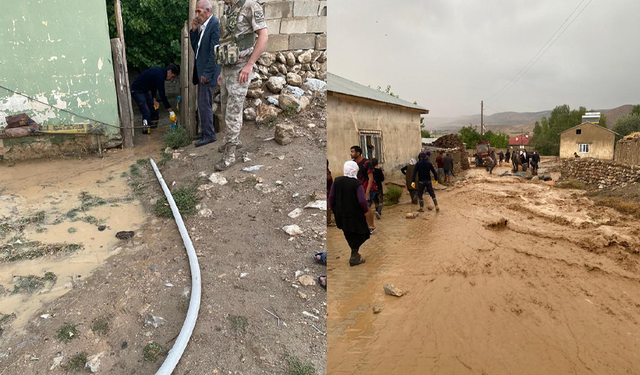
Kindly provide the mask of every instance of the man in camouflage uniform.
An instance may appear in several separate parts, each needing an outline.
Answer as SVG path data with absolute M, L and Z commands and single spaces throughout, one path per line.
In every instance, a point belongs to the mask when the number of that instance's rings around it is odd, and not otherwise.
M 236 149 L 242 147 L 238 137 L 243 124 L 243 105 L 251 79 L 253 67 L 265 48 L 268 38 L 267 28 L 263 10 L 255 0 L 224 0 L 227 6 L 224 16 L 220 20 L 220 45 L 216 51 L 217 63 L 222 66 L 222 71 L 217 81 L 221 88 L 221 100 L 222 112 L 226 125 L 224 144 L 219 150 L 223 155 L 220 161 L 215 165 L 215 170 L 224 171 L 236 162 L 235 153 Z

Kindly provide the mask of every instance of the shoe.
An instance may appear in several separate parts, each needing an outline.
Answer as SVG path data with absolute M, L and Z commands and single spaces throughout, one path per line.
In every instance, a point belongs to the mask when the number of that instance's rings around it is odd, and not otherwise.
M 202 135 L 204 134 L 201 133 L 197 134 L 194 138 L 194 140 L 199 141 L 197 140 L 202 140 L 204 136 Z
M 369 228 L 370 234 L 374 233 L 376 231 L 377 227 L 372 227 L 374 228 Z
M 374 212 L 377 219 L 381 219 L 381 214 L 378 212 L 376 211 Z
M 195 147 L 200 147 L 217 141 L 217 139 L 215 138 L 207 138 L 196 142 L 195 145 Z
M 421 206 L 418 210 L 418 212 L 424 212 L 424 208 L 422 207 Z
M 439 211 L 439 206 L 437 205 L 435 205 L 435 210 L 438 211 Z
M 215 171 L 223 171 L 227 169 L 231 166 L 236 163 L 235 153 L 236 147 L 228 143 L 225 146 L 224 154 L 220 160 L 215 166 Z
M 221 153 L 223 153 L 225 149 L 226 144 L 222 144 L 218 149 L 218 152 Z M 244 146 L 243 145 L 240 141 L 237 146 L 236 144 L 236 150 L 240 149 Z

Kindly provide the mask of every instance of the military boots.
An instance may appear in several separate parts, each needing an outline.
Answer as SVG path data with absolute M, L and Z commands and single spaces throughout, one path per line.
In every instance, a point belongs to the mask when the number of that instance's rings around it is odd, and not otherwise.
M 217 171 L 223 171 L 227 169 L 236 162 L 235 154 L 236 146 L 229 143 L 228 142 L 225 146 L 223 155 L 220 161 L 214 166 Z

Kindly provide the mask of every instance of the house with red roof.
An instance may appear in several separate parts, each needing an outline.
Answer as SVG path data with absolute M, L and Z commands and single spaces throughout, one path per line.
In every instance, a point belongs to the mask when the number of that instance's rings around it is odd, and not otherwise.
M 530 137 L 528 134 L 520 134 L 509 139 L 509 146 L 523 149 L 527 146 L 529 145 Z

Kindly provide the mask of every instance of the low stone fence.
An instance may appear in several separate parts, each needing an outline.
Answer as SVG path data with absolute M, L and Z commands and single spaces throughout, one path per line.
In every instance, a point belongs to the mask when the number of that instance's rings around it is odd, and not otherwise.
M 640 167 L 638 166 L 621 164 L 613 161 L 587 158 L 582 158 L 578 159 L 562 159 L 561 164 L 562 179 L 576 179 L 588 185 L 601 188 L 610 187 L 623 187 L 630 183 L 635 183 L 640 181 Z
M 326 96 L 327 60 L 327 51 L 309 49 L 303 50 L 275 52 L 264 52 L 256 63 L 253 76 L 244 105 L 244 119 L 248 121 L 264 122 L 284 111 L 292 111 L 299 112 L 306 109 L 314 95 Z M 224 121 L 221 117 L 219 87 L 213 100 L 216 104 L 214 108 L 219 122 Z

